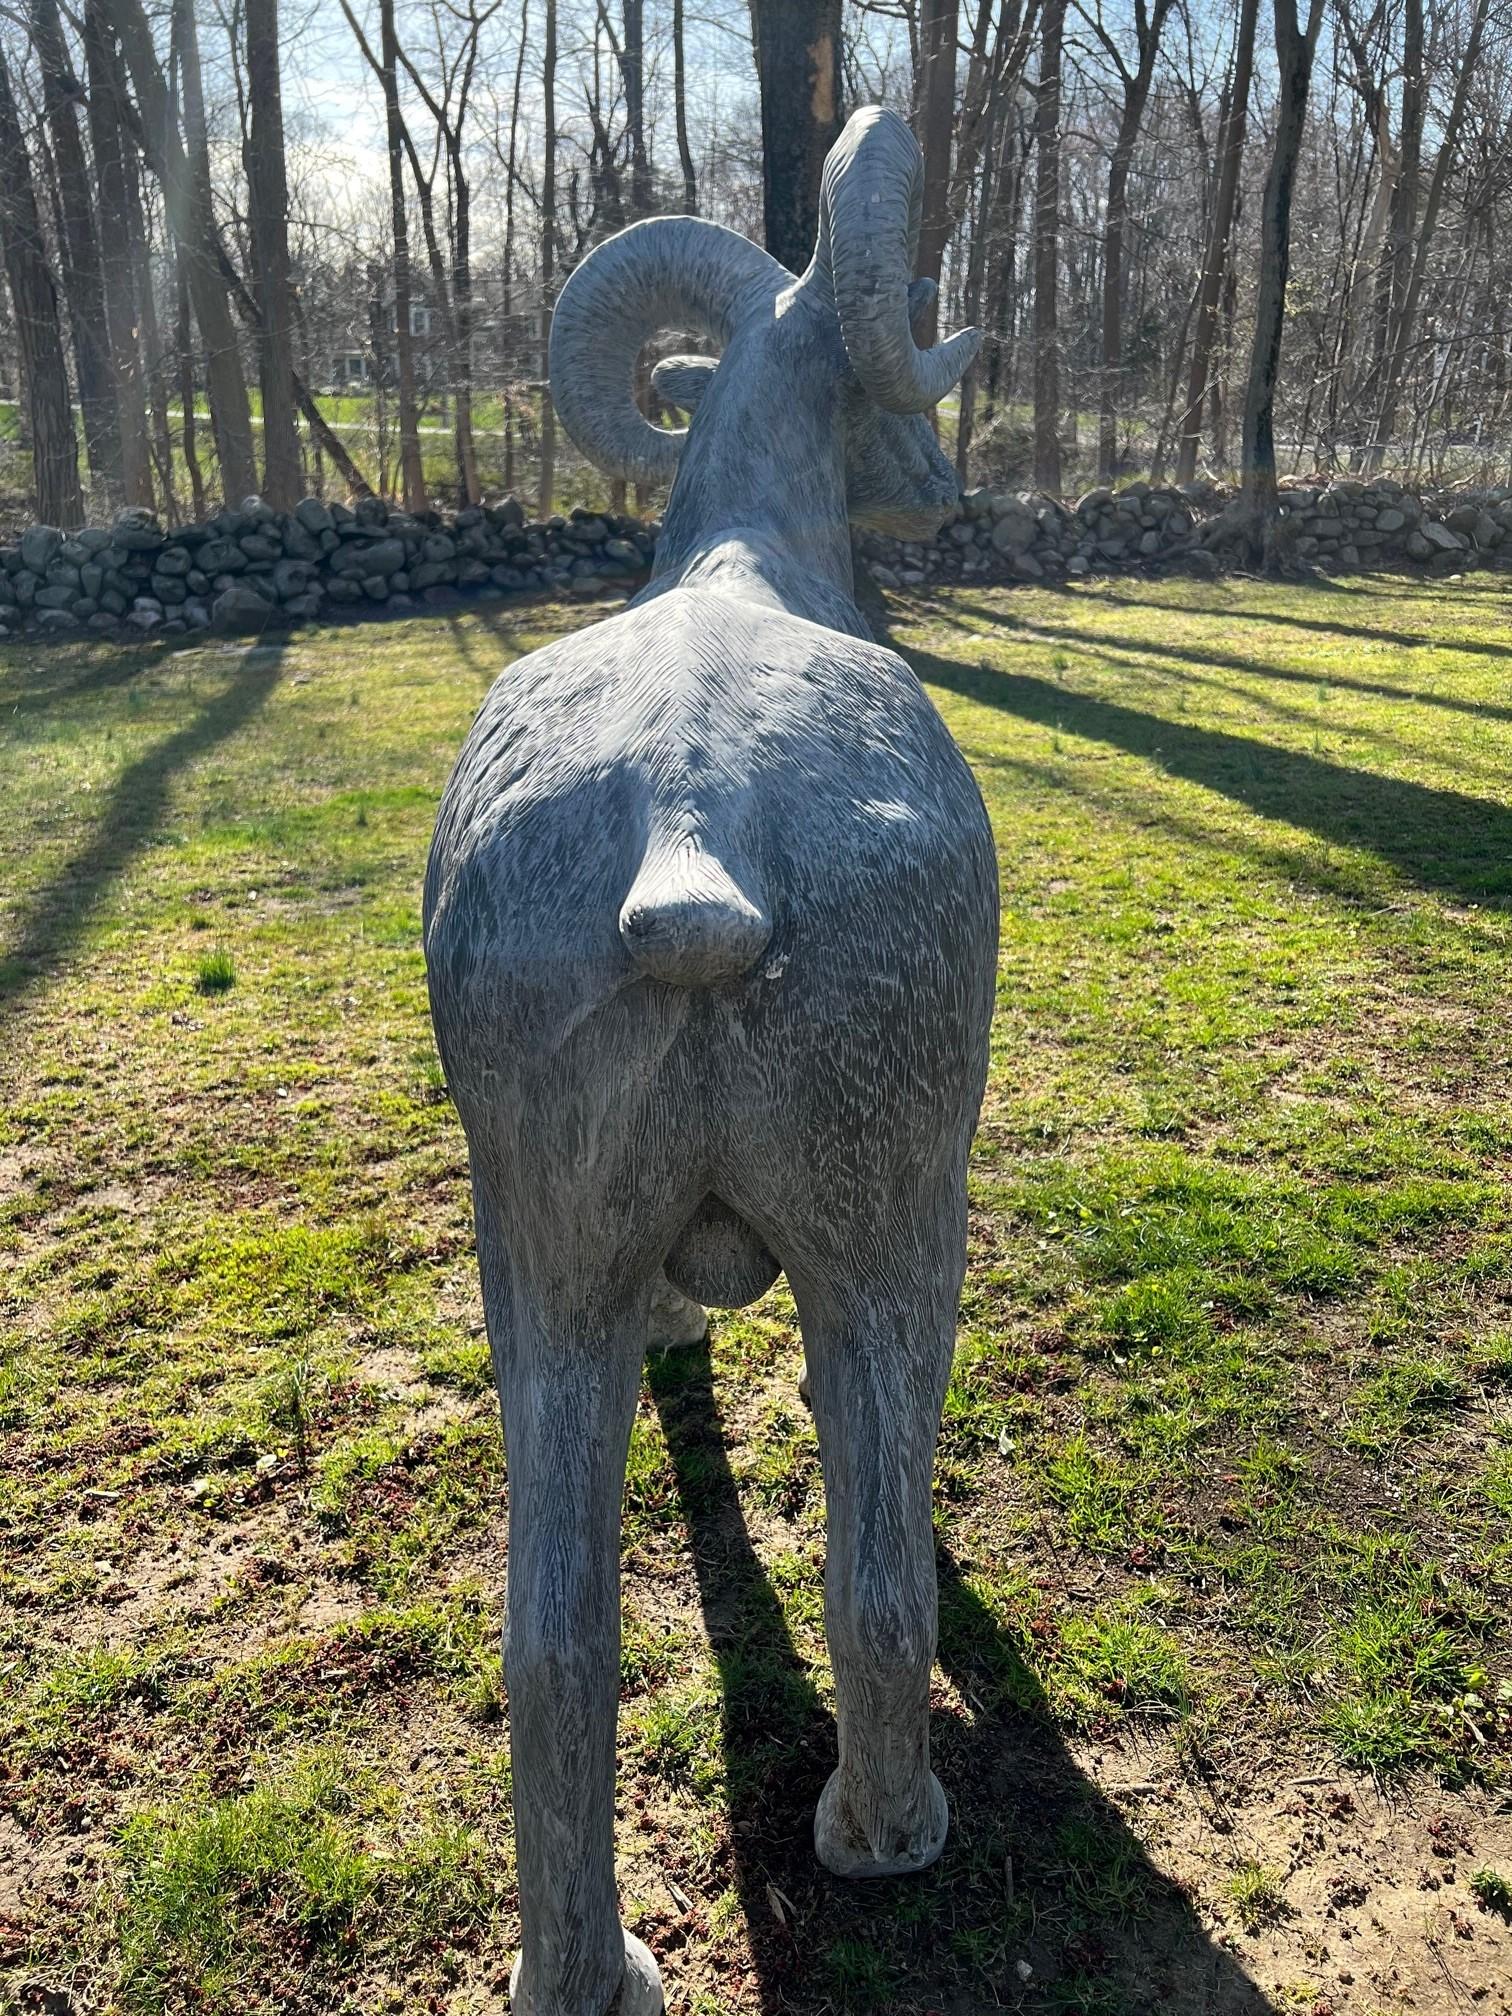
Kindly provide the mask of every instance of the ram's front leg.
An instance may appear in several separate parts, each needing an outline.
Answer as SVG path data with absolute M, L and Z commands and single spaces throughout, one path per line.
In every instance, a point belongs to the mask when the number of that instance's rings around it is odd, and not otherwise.
M 621 1927 L 614 1871 L 615 1734 L 619 1685 L 619 1549 L 621 1492 L 645 1342 L 645 1294 L 628 1306 L 599 1287 L 565 1301 L 531 1292 L 494 1253 L 480 1223 L 480 1255 L 505 1427 L 510 1497 L 507 1624 L 505 1648 L 523 1948 L 510 1985 L 513 2007 L 524 2016 L 658 2016 L 664 2005 L 655 1960 Z

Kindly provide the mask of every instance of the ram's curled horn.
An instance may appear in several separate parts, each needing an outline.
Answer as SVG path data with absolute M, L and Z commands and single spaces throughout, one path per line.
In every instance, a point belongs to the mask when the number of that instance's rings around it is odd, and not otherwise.
M 822 185 L 819 263 L 828 263 L 839 324 L 850 363 L 863 389 L 882 409 L 915 414 L 936 405 L 960 379 L 980 348 L 980 332 L 970 328 L 925 351 L 916 347 L 910 322 L 933 297 L 911 279 L 921 217 L 923 166 L 917 142 L 907 123 L 892 111 L 870 106 L 852 115 L 826 162 Z
M 637 482 L 671 481 L 686 433 L 654 427 L 638 410 L 633 397 L 633 373 L 642 344 L 660 328 L 690 330 L 723 348 L 743 315 L 793 282 L 791 273 L 740 234 L 704 220 L 673 216 L 637 222 L 596 247 L 569 278 L 555 308 L 550 341 L 549 368 L 552 397 L 567 432 L 584 455 L 611 476 Z

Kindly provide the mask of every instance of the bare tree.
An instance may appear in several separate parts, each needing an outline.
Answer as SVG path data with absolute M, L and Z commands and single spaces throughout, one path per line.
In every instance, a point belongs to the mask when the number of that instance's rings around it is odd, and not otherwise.
M 1229 265 L 1229 253 L 1242 164 L 1258 12 L 1258 0 L 1240 0 L 1231 83 L 1220 123 L 1218 146 L 1218 178 L 1198 296 L 1185 414 L 1182 421 L 1177 463 L 1177 481 L 1190 482 L 1195 474 L 1222 292 Z
M 792 272 L 803 272 L 811 258 L 817 234 L 819 189 L 824 159 L 841 130 L 841 0 L 751 0 L 751 18 L 761 103 L 764 235 L 767 250 Z
M 960 0 L 920 0 L 914 125 L 920 142 L 924 165 L 920 229 L 916 264 L 919 275 L 938 283 L 951 227 L 951 167 L 956 108 L 956 79 Z M 916 333 L 920 344 L 932 344 L 936 338 L 937 308 L 933 303 L 921 319 Z
M 1104 482 L 1112 480 L 1118 465 L 1117 429 L 1120 406 L 1123 339 L 1124 255 L 1128 205 L 1128 181 L 1136 144 L 1152 84 L 1162 31 L 1175 0 L 1134 0 L 1132 21 L 1134 36 L 1133 63 L 1127 61 L 1105 18 L 1102 0 L 1095 0 L 1093 11 L 1084 14 L 1115 69 L 1121 88 L 1120 116 L 1109 167 L 1104 215 L 1102 313 L 1102 368 L 1099 405 L 1099 475 Z
M 86 0 L 82 26 L 89 124 L 99 208 L 100 271 L 125 501 L 132 506 L 152 506 L 153 494 L 142 351 L 139 339 L 133 242 L 136 225 L 132 217 L 126 141 L 121 129 L 119 73 L 113 38 L 100 0 Z
M 225 497 L 233 503 L 256 489 L 250 409 L 214 215 L 209 153 L 192 5 L 186 0 L 174 0 L 173 26 L 183 97 L 184 127 L 181 133 L 140 0 L 106 0 L 106 9 L 120 45 L 141 112 L 138 138 L 146 144 L 162 184 L 169 224 L 181 253 L 204 354 L 210 413 Z
M 30 0 L 31 28 L 42 77 L 44 111 L 51 141 L 61 215 L 60 252 L 88 461 L 93 476 L 110 495 L 119 495 L 122 484 L 121 445 L 91 180 L 77 117 L 84 94 L 65 41 L 56 0 Z
M 4 51 L 0 46 L 0 232 L 18 339 L 33 463 L 36 506 L 39 518 L 58 527 L 78 527 L 85 519 L 58 301 L 45 246 L 32 171 Z
M 1293 195 L 1316 47 L 1325 0 L 1310 0 L 1306 23 L 1299 21 L 1296 0 L 1273 0 L 1279 94 L 1275 130 L 1264 196 L 1255 320 L 1244 411 L 1242 493 L 1236 509 L 1223 515 L 1209 531 L 1213 543 L 1236 536 L 1253 560 L 1267 562 L 1273 558 L 1277 495 L 1274 412 L 1284 330 L 1286 293 L 1290 264 Z
M 407 211 L 404 184 L 404 138 L 397 83 L 399 52 L 394 0 L 380 0 L 380 77 L 385 109 L 391 215 L 395 353 L 397 361 L 400 443 L 401 493 L 406 510 L 419 511 L 428 506 L 421 454 L 413 342 L 412 303 L 413 299 Z
M 538 372 L 541 394 L 539 510 L 543 518 L 552 512 L 555 481 L 555 410 L 549 383 L 549 352 L 557 240 L 556 162 L 557 142 L 555 82 L 558 48 L 557 0 L 544 0 L 544 25 L 542 75 L 544 146 L 540 207 L 541 333 Z
M 1034 481 L 1040 489 L 1055 493 L 1061 489 L 1062 471 L 1060 435 L 1061 401 L 1058 307 L 1060 222 L 1060 133 L 1062 61 L 1066 0 L 1044 0 L 1034 128 L 1036 153 L 1034 244 Z
M 263 496 L 274 509 L 291 509 L 302 487 L 293 384 L 293 303 L 287 228 L 288 197 L 281 95 L 277 0 L 244 0 L 248 94 L 250 117 L 246 167 L 249 194 L 254 291 L 259 315 L 258 343 L 262 406 L 264 459 Z
M 684 0 L 673 0 L 672 27 L 674 65 L 674 112 L 679 160 L 682 173 L 684 214 L 697 215 L 698 205 L 697 177 L 690 143 L 687 112 L 685 23 Z
M 1378 465 L 1384 444 L 1394 434 L 1407 356 L 1428 267 L 1430 249 L 1442 209 L 1483 44 L 1490 0 L 1475 0 L 1470 25 L 1462 55 L 1415 246 L 1408 261 L 1416 189 L 1403 193 L 1393 220 L 1393 317 L 1372 460 Z M 1409 61 L 1420 58 L 1422 51 L 1409 48 Z

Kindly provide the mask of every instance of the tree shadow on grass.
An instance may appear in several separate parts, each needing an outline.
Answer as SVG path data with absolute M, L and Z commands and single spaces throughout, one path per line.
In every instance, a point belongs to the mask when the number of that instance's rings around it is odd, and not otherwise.
M 1208 670 L 1230 670 L 1245 676 L 1311 687 L 1331 686 L 1344 693 L 1421 705 L 1495 721 L 1512 721 L 1512 705 L 1460 697 L 1381 681 L 1347 677 L 1321 669 L 1306 672 L 1203 644 L 1178 645 L 1167 639 L 1111 635 L 1100 629 L 1093 633 L 1074 623 L 1062 626 L 1035 621 L 1027 631 L 1037 640 L 1065 642 L 1082 649 L 1125 654 L 1147 662 L 1153 657 Z M 1328 632 L 1406 647 L 1454 650 L 1482 656 L 1512 655 L 1512 647 L 1440 641 L 1414 634 L 1365 626 L 1356 629 L 1246 608 L 1242 613 L 1244 623 L 1256 620 L 1314 632 Z M 1003 612 L 961 597 L 953 606 L 1002 625 Z M 1152 605 L 1129 596 L 1099 594 L 1098 605 L 1115 604 L 1148 612 Z M 1221 623 L 1229 612 L 1184 611 L 1179 613 Z M 1074 591 L 1051 590 L 1070 597 Z
M 952 1802 L 952 1833 L 941 1862 L 919 1878 L 848 1885 L 823 1872 L 812 1853 L 812 1811 L 834 1761 L 834 1728 L 788 1629 L 782 1601 L 755 1552 L 726 1453 L 707 1345 L 654 1356 L 647 1371 L 674 1467 L 708 1633 L 720 1674 L 730 1833 L 720 1876 L 735 1888 L 748 1926 L 758 2003 L 765 2016 L 816 2016 L 842 2009 L 977 2016 L 1001 2010 L 1082 2012 L 1099 2016 L 1268 2016 L 1274 2007 L 1234 1957 L 1211 1940 L 1184 1894 L 1155 1867 L 1117 1809 L 1082 1772 L 1057 1733 L 1024 1652 L 975 1593 L 947 1546 L 940 1544 L 940 1664 L 975 1708 L 970 1715 L 942 1709 L 933 1717 L 937 1768 Z
M 9 943 L 0 955 L 0 1014 L 13 1013 L 79 943 L 91 918 L 111 888 L 161 824 L 176 776 L 188 765 L 237 732 L 262 708 L 281 676 L 287 638 L 275 637 L 247 649 L 223 690 L 182 726 L 125 767 L 103 799 L 87 801 L 92 815 L 85 838 L 51 879 L 21 902 Z
M 1174 721 L 1028 674 L 1010 672 L 899 645 L 921 680 L 1063 733 L 1109 744 L 1148 761 L 1165 774 L 1219 792 L 1263 817 L 1305 829 L 1342 846 L 1366 849 L 1422 889 L 1489 908 L 1512 909 L 1512 808 L 1491 800 L 1339 764 L 1249 737 Z M 1102 642 L 1068 631 L 1067 636 L 1094 649 Z M 1140 646 L 1145 651 L 1169 649 L 1164 644 Z
M 1242 610 L 1242 620 L 1413 649 L 1421 648 L 1489 658 L 1512 658 L 1512 644 L 1435 637 L 1418 632 L 1384 628 L 1369 622 L 1350 624 L 1305 614 L 1247 606 Z M 1338 601 L 1343 597 L 1367 607 L 1378 601 L 1410 599 L 1400 590 L 1362 584 L 1345 589 L 1338 583 L 1315 580 L 1290 584 L 1289 591 L 1300 601 Z M 1389 694 L 1477 711 L 1482 704 L 1418 694 L 1408 689 L 1362 685 L 1359 690 Z M 1099 590 L 1098 602 L 1148 611 L 1152 604 L 1135 595 Z M 1184 616 L 1223 622 L 1231 613 L 1220 608 L 1209 611 L 1188 608 L 1181 611 Z M 1498 718 L 1512 718 L 1512 708 L 1489 706 L 1487 710 Z

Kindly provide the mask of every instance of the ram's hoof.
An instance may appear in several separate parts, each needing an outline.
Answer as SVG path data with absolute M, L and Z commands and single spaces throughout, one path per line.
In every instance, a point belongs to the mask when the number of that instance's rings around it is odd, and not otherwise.
M 824 1867 L 837 1876 L 857 1881 L 921 1872 L 931 1866 L 942 1853 L 948 1831 L 948 1808 L 945 1794 L 937 1778 L 930 1774 L 927 1808 L 917 1827 L 896 1834 L 880 1854 L 843 1813 L 837 1770 L 828 1781 L 816 1810 L 814 1829 L 816 1854 Z
M 665 2004 L 659 1969 L 653 1955 L 641 1941 L 627 1931 L 623 1935 L 625 1951 L 625 1969 L 620 1988 L 603 2016 L 664 2016 Z M 530 2002 L 519 1997 L 519 1987 L 522 1959 L 521 1955 L 515 1961 L 510 1980 L 509 1995 L 514 2016 L 530 2016 Z
M 702 1342 L 708 1334 L 708 1314 L 700 1305 L 677 1289 L 663 1273 L 653 1287 L 648 1334 L 648 1349 L 653 1352 L 688 1347 Z

